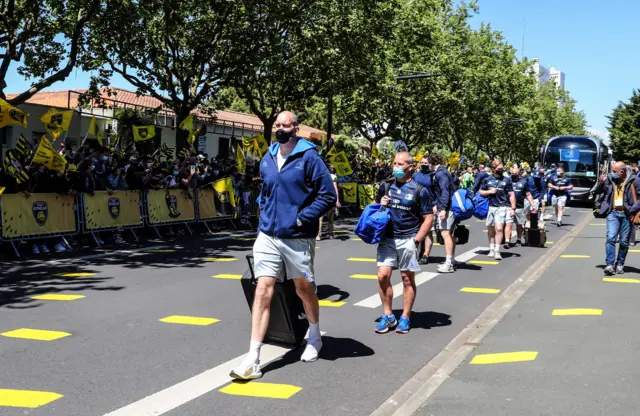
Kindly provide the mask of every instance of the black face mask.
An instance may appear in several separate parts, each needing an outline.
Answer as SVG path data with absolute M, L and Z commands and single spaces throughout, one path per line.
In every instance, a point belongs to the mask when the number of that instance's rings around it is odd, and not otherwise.
M 420 168 L 420 172 L 424 174 L 428 174 L 430 171 L 430 169 L 428 165 L 422 165 Z
M 520 180 L 520 175 L 513 175 L 511 176 L 512 180 L 512 181 L 516 182 Z
M 285 144 L 289 142 L 293 137 L 293 131 L 287 131 L 280 129 L 279 128 L 276 132 L 276 137 L 277 141 L 281 144 Z
M 495 172 L 495 176 L 498 177 L 503 177 L 504 171 L 503 169 L 496 169 Z

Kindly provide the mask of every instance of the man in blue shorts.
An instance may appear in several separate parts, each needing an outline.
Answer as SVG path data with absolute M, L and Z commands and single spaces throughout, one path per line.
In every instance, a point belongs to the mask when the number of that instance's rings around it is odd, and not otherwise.
M 383 184 L 380 188 L 376 200 L 390 210 L 391 220 L 386 230 L 385 237 L 379 244 L 377 250 L 377 260 L 379 291 L 384 311 L 375 329 L 376 333 L 385 333 L 396 327 L 396 333 L 406 334 L 410 328 L 410 316 L 416 294 L 415 273 L 421 271 L 418 261 L 418 247 L 423 240 L 433 224 L 433 203 L 427 189 L 411 178 L 414 167 L 414 162 L 409 152 L 399 152 L 395 157 L 393 168 L 395 180 L 392 184 Z M 390 282 L 391 274 L 394 269 L 400 269 L 403 283 L 403 312 L 398 322 L 392 311 L 393 289 Z

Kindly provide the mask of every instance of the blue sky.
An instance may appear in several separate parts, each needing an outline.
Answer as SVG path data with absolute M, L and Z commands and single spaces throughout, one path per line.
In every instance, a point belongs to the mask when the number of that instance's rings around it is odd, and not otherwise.
M 640 90 L 640 19 L 640 0 L 479 0 L 480 14 L 473 20 L 476 27 L 480 21 L 490 23 L 493 29 L 501 31 L 509 43 L 515 46 L 520 57 L 523 31 L 523 19 L 525 23 L 524 55 L 530 58 L 539 57 L 541 64 L 548 68 L 554 66 L 566 73 L 565 87 L 576 100 L 578 109 L 585 112 L 591 131 L 605 137 L 608 122 L 607 117 L 620 100 L 628 102 L 634 88 Z
M 530 58 L 539 57 L 541 64 L 548 68 L 554 65 L 566 74 L 565 87 L 578 102 L 578 109 L 585 112 L 591 131 L 606 138 L 607 117 L 620 100 L 628 101 L 634 88 L 640 89 L 640 36 L 638 31 L 640 11 L 640 0 L 479 0 L 480 14 L 474 18 L 474 25 L 478 27 L 481 21 L 490 23 L 493 28 L 502 32 L 508 42 L 515 46 L 520 56 L 523 31 L 523 21 L 527 20 L 524 29 L 524 55 Z M 75 70 L 68 79 L 54 85 L 51 89 L 85 88 L 88 84 L 89 75 Z M 23 91 L 31 84 L 10 70 L 7 92 Z M 130 88 L 129 84 L 115 75 L 111 85 Z

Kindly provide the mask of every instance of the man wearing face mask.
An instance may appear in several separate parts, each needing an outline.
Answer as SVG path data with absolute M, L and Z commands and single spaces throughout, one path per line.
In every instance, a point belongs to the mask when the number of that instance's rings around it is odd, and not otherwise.
M 520 175 L 520 168 L 513 168 L 511 171 L 511 179 L 513 183 L 513 187 L 516 201 L 516 207 L 515 214 L 512 221 L 507 220 L 505 227 L 505 243 L 504 248 L 509 249 L 512 231 L 512 225 L 515 221 L 517 232 L 517 239 L 514 246 L 520 246 L 526 220 L 525 209 L 525 205 L 527 202 L 529 207 L 534 207 L 535 203 L 534 198 L 529 188 L 529 183 L 526 175 Z
M 571 179 L 565 176 L 564 167 L 561 165 L 556 168 L 556 175 L 551 177 L 548 187 L 551 191 L 552 199 L 552 206 L 554 206 L 557 218 L 557 226 L 561 228 L 562 224 L 563 209 L 566 205 L 568 197 L 568 191 L 573 190 Z
M 490 175 L 486 172 L 484 164 L 483 166 L 481 163 L 478 167 L 478 172 L 475 177 L 475 180 L 473 188 L 473 195 L 477 194 L 480 189 L 485 178 L 486 178 Z
M 489 210 L 486 222 L 490 250 L 489 256 L 501 261 L 500 247 L 504 234 L 504 227 L 507 222 L 512 222 L 515 215 L 516 203 L 512 179 L 504 176 L 504 167 L 502 163 L 495 159 L 491 164 L 493 175 L 485 178 L 479 192 L 481 196 L 489 198 Z
M 271 302 L 276 281 L 285 275 L 293 280 L 310 324 L 308 341 L 301 357 L 302 362 L 317 361 L 322 345 L 319 323 L 319 304 L 316 292 L 314 269 L 315 239 L 319 225 L 319 218 L 335 206 L 337 197 L 329 171 L 312 143 L 297 136 L 299 125 L 297 116 L 293 112 L 286 111 L 279 114 L 275 123 L 277 143 L 272 144 L 260 163 L 260 169 L 263 185 L 259 199 L 260 217 L 259 233 L 253 248 L 255 276 L 258 280 L 252 309 L 252 325 L 250 350 L 242 364 L 231 371 L 231 377 L 246 380 L 262 377 L 259 363 L 260 349 L 268 327 Z
M 437 153 L 431 153 L 428 157 L 428 159 L 431 170 L 435 172 L 433 176 L 433 187 L 434 201 L 437 208 L 437 217 L 434 219 L 440 231 L 445 244 L 446 257 L 445 262 L 438 267 L 437 271 L 441 273 L 453 273 L 455 270 L 455 261 L 454 257 L 455 249 L 455 242 L 453 238 L 453 229 L 455 225 L 455 216 L 451 209 L 451 201 L 455 192 L 454 179 L 447 169 L 442 165 L 443 159 L 441 155 Z
M 605 275 L 624 274 L 624 266 L 629 247 L 629 238 L 631 226 L 629 216 L 640 211 L 640 200 L 634 202 L 633 190 L 635 189 L 636 198 L 640 198 L 640 179 L 633 175 L 632 170 L 628 169 L 623 162 L 617 162 L 612 165 L 612 172 L 605 177 L 601 177 L 601 181 L 594 190 L 594 194 L 604 194 L 600 214 L 606 215 L 607 225 L 606 260 Z M 616 244 L 619 240 L 618 252 L 616 257 Z
M 419 171 L 414 175 L 412 177 L 416 182 L 424 187 L 428 191 L 429 197 L 432 201 L 434 199 L 433 194 L 433 176 L 435 173 L 430 170 L 429 164 L 427 156 L 423 156 L 419 163 Z M 427 265 L 429 261 L 429 257 L 433 246 L 433 235 L 431 227 L 427 232 L 426 237 L 421 244 L 420 248 L 422 255 L 419 260 L 419 265 Z

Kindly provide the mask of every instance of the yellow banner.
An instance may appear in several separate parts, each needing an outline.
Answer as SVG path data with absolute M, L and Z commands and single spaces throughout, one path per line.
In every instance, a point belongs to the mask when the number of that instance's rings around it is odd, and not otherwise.
M 64 132 L 68 130 L 75 110 L 61 110 L 54 108 L 50 108 L 40 119 L 47 131 L 51 134 L 54 141 Z
M 46 165 L 48 169 L 58 171 L 64 171 L 67 164 L 67 162 L 65 158 L 57 152 L 54 149 L 46 136 L 43 136 L 37 149 L 35 155 L 33 159 L 33 163 Z
M 84 198 L 86 230 L 94 230 L 122 226 L 137 226 L 142 224 L 142 218 L 140 210 L 140 191 L 113 191 L 111 196 L 105 191 L 96 191 L 94 197 L 85 193 Z
M 373 185 L 366 185 L 358 184 L 358 197 L 360 209 L 364 209 L 368 205 L 374 202 L 374 189 Z
M 202 220 L 206 220 L 215 218 L 217 216 L 214 197 L 215 193 L 213 189 L 203 189 L 198 190 L 198 198 L 199 218 Z
M 193 221 L 195 217 L 194 200 L 189 198 L 185 191 L 177 189 L 167 191 L 165 190 L 149 190 L 147 196 L 147 204 L 150 224 L 157 224 L 175 222 Z
M 215 192 L 215 199 L 214 199 L 217 216 L 229 216 L 234 215 L 236 206 L 236 199 L 234 190 L 232 184 L 232 178 L 224 178 L 213 183 L 213 188 Z
M 10 104 L 4 100 L 0 99 L 0 128 L 4 127 L 8 125 L 13 124 L 21 125 L 27 129 L 27 124 L 28 114 L 18 109 Z
M 244 175 L 246 171 L 246 159 L 244 151 L 242 146 L 238 145 L 237 147 L 236 145 L 236 165 L 238 172 L 242 175 Z
M 357 201 L 357 184 L 355 183 L 343 183 L 341 184 L 343 191 L 343 196 L 344 202 L 349 203 L 356 203 Z
M 64 195 L 44 193 L 42 194 L 33 194 L 27 199 L 24 194 L 7 194 L 0 197 L 2 204 L 2 238 L 8 238 L 34 236 L 57 233 L 67 233 L 76 231 L 74 204 L 75 199 L 73 195 Z
M 146 126 L 132 126 L 133 137 L 135 142 L 149 140 L 155 137 L 156 134 L 154 125 L 150 125 Z
M 331 162 L 335 168 L 338 176 L 344 176 L 351 175 L 353 172 L 347 157 L 344 151 L 336 154 L 330 157 Z

